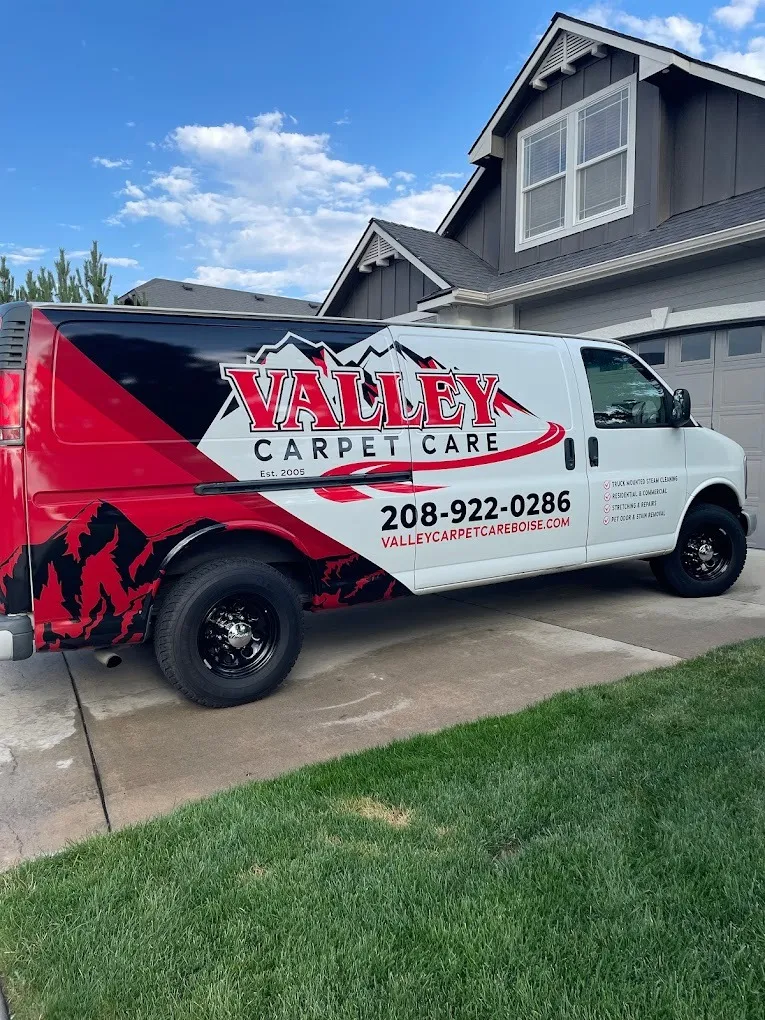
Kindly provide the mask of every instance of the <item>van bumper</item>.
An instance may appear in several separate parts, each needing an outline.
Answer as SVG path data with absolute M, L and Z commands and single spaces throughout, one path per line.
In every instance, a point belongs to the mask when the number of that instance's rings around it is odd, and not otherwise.
M 750 511 L 742 511 L 741 516 L 746 532 L 747 536 L 751 536 L 757 528 L 757 515 Z
M 34 652 L 34 634 L 31 616 L 24 614 L 10 616 L 0 616 L 0 661 L 17 661 L 29 658 Z

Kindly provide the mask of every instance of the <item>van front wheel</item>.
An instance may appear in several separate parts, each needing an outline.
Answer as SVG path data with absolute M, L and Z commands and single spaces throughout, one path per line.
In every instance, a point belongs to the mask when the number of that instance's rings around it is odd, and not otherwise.
M 161 603 L 155 631 L 154 643 L 157 660 L 167 680 L 190 699 L 208 707 L 228 707 L 259 699 L 273 691 L 286 677 L 292 668 L 302 646 L 303 624 L 299 595 L 289 579 L 272 567 L 249 557 L 232 557 L 204 564 L 180 578 L 169 590 Z
M 719 506 L 701 503 L 689 511 L 681 528 L 677 546 L 671 554 L 650 561 L 655 576 L 664 587 L 683 597 L 700 597 L 721 595 L 737 581 L 745 565 L 747 550 L 745 532 L 739 520 L 729 511 Z

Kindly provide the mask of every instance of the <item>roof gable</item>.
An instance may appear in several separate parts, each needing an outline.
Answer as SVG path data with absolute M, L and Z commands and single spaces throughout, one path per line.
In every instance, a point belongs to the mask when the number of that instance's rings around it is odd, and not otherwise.
M 497 274 L 493 268 L 455 239 L 442 236 L 436 232 L 383 220 L 373 219 L 323 303 L 318 315 L 328 315 L 338 295 L 347 285 L 353 272 L 369 273 L 374 265 L 387 265 L 392 257 L 406 259 L 441 289 L 448 290 L 456 286 L 474 289 L 488 289 Z
M 603 46 L 610 46 L 636 54 L 639 58 L 639 78 L 646 78 L 672 65 L 690 74 L 765 99 L 765 82 L 691 57 L 678 51 L 558 13 L 554 16 L 548 29 L 526 62 L 508 91 L 470 150 L 469 157 L 472 163 L 480 163 L 490 157 L 502 157 L 501 136 L 504 128 L 508 126 L 519 103 L 525 102 L 527 86 L 545 88 L 545 78 L 555 70 L 571 73 L 567 68 L 573 68 L 572 61 Z
M 439 287 L 446 289 L 450 285 L 431 266 L 424 263 L 414 252 L 410 251 L 385 228 L 392 224 L 372 219 L 324 300 L 317 314 L 321 316 L 328 314 L 335 300 L 346 287 L 352 274 L 356 272 L 370 272 L 375 264 L 386 265 L 389 258 L 405 258 Z

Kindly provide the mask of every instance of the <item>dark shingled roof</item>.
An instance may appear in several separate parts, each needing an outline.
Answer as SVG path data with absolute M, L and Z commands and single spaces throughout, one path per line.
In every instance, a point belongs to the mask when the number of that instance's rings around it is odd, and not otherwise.
M 765 188 L 675 215 L 648 232 L 609 242 L 495 276 L 489 290 L 495 290 L 530 282 L 585 267 L 720 231 L 736 226 L 765 219 Z
M 488 290 L 497 273 L 493 268 L 459 242 L 451 238 L 444 237 L 434 232 L 374 218 L 373 222 L 380 226 L 409 251 L 434 271 L 451 286 L 480 290 Z
M 765 188 L 673 216 L 652 230 L 609 242 L 500 274 L 459 242 L 429 231 L 380 220 L 375 221 L 409 251 L 444 279 L 450 286 L 488 292 L 523 284 L 616 259 L 740 225 L 765 219 Z
M 150 307 L 237 312 L 255 312 L 267 314 L 315 315 L 321 303 L 273 295 L 265 295 L 233 289 L 215 287 L 160 278 L 154 278 L 136 287 L 118 299 L 121 304 L 133 294 L 144 295 Z

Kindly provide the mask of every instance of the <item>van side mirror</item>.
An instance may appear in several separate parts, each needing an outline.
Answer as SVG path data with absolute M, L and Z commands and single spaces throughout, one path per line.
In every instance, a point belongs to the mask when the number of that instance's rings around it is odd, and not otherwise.
M 670 419 L 671 426 L 677 428 L 682 427 L 690 421 L 691 417 L 691 399 L 688 390 L 682 388 L 678 388 L 673 392 L 671 400 Z

